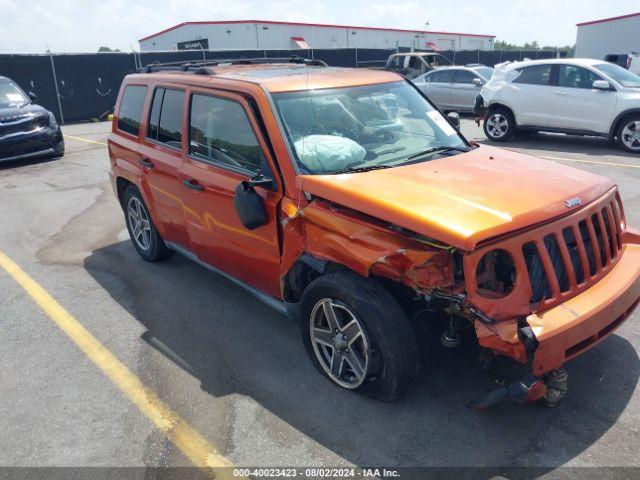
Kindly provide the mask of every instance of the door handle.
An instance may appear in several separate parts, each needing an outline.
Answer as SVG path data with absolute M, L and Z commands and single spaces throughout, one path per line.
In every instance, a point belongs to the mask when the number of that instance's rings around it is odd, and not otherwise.
M 154 167 L 154 164 L 149 159 L 145 158 L 141 158 L 140 160 L 140 164 L 142 167 L 150 169 Z
M 201 185 L 194 179 L 190 179 L 186 180 L 183 180 L 183 185 L 187 188 L 191 190 L 198 191 L 202 191 L 206 188 L 205 187 Z

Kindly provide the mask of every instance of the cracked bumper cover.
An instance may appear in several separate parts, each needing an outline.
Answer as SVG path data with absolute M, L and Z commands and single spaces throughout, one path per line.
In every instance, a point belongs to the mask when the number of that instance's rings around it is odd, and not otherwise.
M 627 243 L 621 258 L 615 267 L 603 278 L 586 291 L 543 313 L 528 315 L 527 320 L 539 343 L 533 358 L 533 373 L 539 375 L 557 369 L 566 361 L 582 353 L 604 339 L 626 320 L 640 301 L 640 243 Z
M 568 360 L 577 356 L 603 340 L 626 320 L 640 301 L 640 232 L 627 232 L 623 253 L 614 268 L 604 277 L 587 290 L 544 312 L 531 314 L 525 318 L 539 344 L 532 355 L 528 355 L 518 336 L 517 321 L 501 321 L 489 326 L 476 321 L 475 325 L 480 345 L 523 363 L 531 361 L 533 375 L 540 376 L 559 368 Z

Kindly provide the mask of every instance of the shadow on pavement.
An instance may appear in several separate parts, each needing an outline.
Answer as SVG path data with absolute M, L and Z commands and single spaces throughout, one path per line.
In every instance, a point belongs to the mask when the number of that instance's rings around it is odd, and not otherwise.
M 404 399 L 392 404 L 377 402 L 333 386 L 316 371 L 307 357 L 296 326 L 288 319 L 273 311 L 230 282 L 177 255 L 163 264 L 150 264 L 141 260 L 129 242 L 125 241 L 96 250 L 84 260 L 84 267 L 109 294 L 148 330 L 142 337 L 153 346 L 159 342 L 173 352 L 167 357 L 198 378 L 203 390 L 216 397 L 235 393 L 247 396 L 311 439 L 356 465 L 483 467 L 531 466 L 552 469 L 566 463 L 592 445 L 613 425 L 624 410 L 636 386 L 640 372 L 638 356 L 632 345 L 622 337 L 615 335 L 569 364 L 569 393 L 564 402 L 554 409 L 533 405 L 504 404 L 484 413 L 475 413 L 465 405 L 493 387 L 490 379 L 475 362 L 455 351 L 431 355 L 414 387 Z M 524 477 L 532 478 L 542 473 L 536 469 Z M 143 382 L 155 383 L 141 371 Z
M 18 169 L 18 168 L 54 162 L 61 159 L 63 157 L 46 156 L 42 157 L 37 157 L 21 160 L 6 160 L 4 161 L 0 160 L 0 171 L 5 170 L 14 169 Z

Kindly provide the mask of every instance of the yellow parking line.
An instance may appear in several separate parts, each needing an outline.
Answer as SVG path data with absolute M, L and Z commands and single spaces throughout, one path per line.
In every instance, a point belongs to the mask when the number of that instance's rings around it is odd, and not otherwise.
M 540 156 L 542 158 L 552 160 L 557 160 L 564 161 L 585 163 L 606 165 L 633 168 L 640 168 L 640 165 L 632 165 L 620 163 L 610 162 L 595 161 L 591 160 L 578 159 L 574 159 L 562 157 Z
M 159 399 L 156 394 L 144 385 L 138 377 L 134 374 L 121 362 L 33 279 L 0 250 L 0 265 L 25 291 L 49 317 L 124 394 L 155 426 L 163 432 L 194 465 L 201 468 L 211 469 L 215 478 L 233 478 L 232 471 L 233 464 L 182 418 Z
M 107 144 L 106 142 L 102 142 L 84 138 L 67 134 L 63 134 L 65 138 L 70 138 L 76 140 L 85 142 L 90 143 L 102 145 L 106 146 Z

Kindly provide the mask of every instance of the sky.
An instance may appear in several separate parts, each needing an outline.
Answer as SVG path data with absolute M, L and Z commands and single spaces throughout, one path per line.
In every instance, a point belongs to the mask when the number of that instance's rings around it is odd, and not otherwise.
M 139 48 L 138 39 L 184 21 L 249 19 L 291 21 L 463 32 L 496 35 L 498 39 L 518 44 L 536 40 L 542 45 L 562 46 L 575 44 L 576 23 L 640 11 L 638 0 L 617 0 L 611 3 L 600 0 L 504 0 L 482 1 L 458 0 L 446 2 L 431 0 L 330 0 L 326 1 L 292 0 L 89 0 L 0 0 L 0 53 L 44 53 L 48 47 L 55 52 L 93 52 L 103 45 L 128 51 Z

